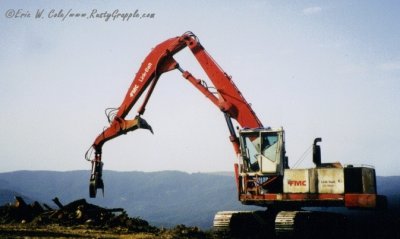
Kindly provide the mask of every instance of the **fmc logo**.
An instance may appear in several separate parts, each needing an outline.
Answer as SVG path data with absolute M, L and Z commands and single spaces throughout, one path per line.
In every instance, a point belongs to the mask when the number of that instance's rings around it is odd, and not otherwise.
M 288 180 L 289 187 L 290 186 L 306 186 L 306 180 Z

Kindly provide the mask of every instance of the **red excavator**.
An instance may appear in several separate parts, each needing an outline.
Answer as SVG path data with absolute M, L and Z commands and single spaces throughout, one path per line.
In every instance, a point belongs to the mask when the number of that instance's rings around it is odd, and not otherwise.
M 306 226 L 311 224 L 321 228 L 327 225 L 320 222 L 327 221 L 331 228 L 333 224 L 340 225 L 337 218 L 327 213 L 303 211 L 302 207 L 330 207 L 365 208 L 376 209 L 386 199 L 382 196 L 377 195 L 376 180 L 374 168 L 367 166 L 343 166 L 339 163 L 321 163 L 320 138 L 315 139 L 313 145 L 313 156 L 314 168 L 300 169 L 289 169 L 285 148 L 285 137 L 283 128 L 276 128 L 264 127 L 251 107 L 234 83 L 229 75 L 221 69 L 200 43 L 198 38 L 191 32 L 187 32 L 180 36 L 169 39 L 156 46 L 144 60 L 119 108 L 111 109 L 105 109 L 110 125 L 98 135 L 93 144 L 86 154 L 86 159 L 92 161 L 92 168 L 89 187 L 90 197 L 95 197 L 98 188 L 104 190 L 104 184 L 102 178 L 102 147 L 105 142 L 123 134 L 140 128 L 152 130 L 151 126 L 142 118 L 149 99 L 161 75 L 172 70 L 179 70 L 184 78 L 209 99 L 224 114 L 230 135 L 228 139 L 232 142 L 236 157 L 234 167 L 235 176 L 238 192 L 238 198 L 243 204 L 262 206 L 269 208 L 265 213 L 255 212 L 223 211 L 216 214 L 214 220 L 214 229 L 243 228 L 245 223 L 254 229 L 254 224 L 267 227 L 272 224 L 276 235 L 288 235 L 301 232 L 309 234 L 311 229 L 305 230 Z M 212 84 L 203 80 L 198 79 L 189 72 L 181 68 L 179 64 L 173 57 L 177 53 L 187 46 L 204 70 Z M 146 91 L 142 105 L 138 108 L 138 115 L 133 119 L 125 119 L 132 108 Z M 236 121 L 240 126 L 235 129 L 232 119 Z

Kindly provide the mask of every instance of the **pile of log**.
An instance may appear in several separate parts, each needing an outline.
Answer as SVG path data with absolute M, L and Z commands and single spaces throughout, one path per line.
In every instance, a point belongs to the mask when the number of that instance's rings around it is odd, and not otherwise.
M 129 218 L 124 209 L 120 208 L 107 209 L 93 204 L 87 203 L 85 199 L 80 199 L 65 205 L 61 203 L 57 197 L 52 200 L 59 207 L 55 210 L 46 204 L 42 205 L 36 201 L 32 204 L 28 204 L 20 197 L 15 197 L 16 199 L 14 204 L 5 205 L 0 207 L 0 224 L 11 224 L 18 223 L 38 225 L 56 224 L 64 226 L 70 226 L 85 225 L 89 227 L 106 229 L 115 228 L 126 229 L 130 231 L 151 231 L 156 229 L 149 225 L 147 221 L 137 218 Z
M 0 207 L 0 224 L 21 223 L 25 223 L 29 221 L 31 221 L 38 215 L 44 212 L 44 210 L 42 206 L 37 202 L 35 202 L 30 205 L 26 204 L 24 200 L 20 197 L 16 196 L 16 200 L 14 205 L 11 205 L 11 204 Z

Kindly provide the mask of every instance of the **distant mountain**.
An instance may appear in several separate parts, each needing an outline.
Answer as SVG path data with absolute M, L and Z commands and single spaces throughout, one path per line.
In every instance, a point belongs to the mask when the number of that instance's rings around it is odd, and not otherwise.
M 15 197 L 18 196 L 24 198 L 24 201 L 27 203 L 31 203 L 36 201 L 27 196 L 23 195 L 18 192 L 6 189 L 0 189 L 0 206 L 5 204 L 7 203 L 11 203 L 15 201 Z
M 139 217 L 148 221 L 154 225 L 167 227 L 179 224 L 198 226 L 204 228 L 211 227 L 214 214 L 221 210 L 250 210 L 255 209 L 240 204 L 237 199 L 236 184 L 232 173 L 230 177 L 218 174 L 196 173 L 192 174 L 176 171 L 148 172 L 126 172 L 104 171 L 103 176 L 105 184 L 105 196 L 103 197 L 100 190 L 96 199 L 88 198 L 89 171 L 83 171 L 56 172 L 52 171 L 17 171 L 6 173 L 0 173 L 0 190 L 8 190 L 9 196 L 13 191 L 17 194 L 26 195 L 48 205 L 53 205 L 51 199 L 57 196 L 64 204 L 83 197 L 89 202 L 108 208 L 121 207 L 125 209 L 131 217 Z M 0 198 L 0 205 L 10 201 L 13 197 L 8 196 Z
M 378 175 L 377 179 L 377 183 L 378 193 L 385 195 L 396 194 L 400 194 L 400 176 L 395 176 L 379 177 Z
M 214 215 L 217 211 L 228 210 L 259 210 L 263 208 L 245 206 L 241 205 L 237 198 L 236 184 L 232 173 L 187 173 L 176 171 L 146 172 L 126 172 L 104 171 L 103 176 L 105 184 L 105 194 L 103 198 L 99 190 L 97 199 L 89 199 L 88 194 L 89 171 L 70 171 L 66 172 L 44 171 L 15 171 L 17 172 L 0 173 L 0 205 L 14 201 L 14 195 L 22 195 L 27 202 L 34 200 L 56 207 L 50 199 L 57 197 L 64 203 L 68 203 L 77 199 L 84 198 L 89 202 L 108 208 L 121 207 L 125 209 L 131 217 L 139 217 L 148 221 L 154 225 L 167 227 L 182 224 L 207 228 L 211 227 Z M 400 192 L 397 187 L 400 183 L 400 177 L 377 177 L 378 189 L 381 194 L 390 195 L 390 205 L 400 208 Z

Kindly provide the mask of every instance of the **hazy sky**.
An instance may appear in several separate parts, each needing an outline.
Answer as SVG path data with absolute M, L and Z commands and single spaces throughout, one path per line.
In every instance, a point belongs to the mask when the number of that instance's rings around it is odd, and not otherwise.
M 84 160 L 84 154 L 107 123 L 103 110 L 108 107 L 119 107 L 142 61 L 156 44 L 190 30 L 198 36 L 202 44 L 226 72 L 230 74 L 265 126 L 285 127 L 287 152 L 291 167 L 300 159 L 315 137 L 322 137 L 323 162 L 339 161 L 345 164 L 366 164 L 375 166 L 379 175 L 399 175 L 400 136 L 400 3 L 396 1 L 266 1 L 259 0 L 239 1 L 144 1 L 89 1 L 0 1 L 0 171 L 29 170 L 60 170 L 90 169 L 90 164 Z M 149 103 L 144 117 L 153 127 L 155 134 L 139 130 L 112 140 L 104 145 L 103 155 L 106 170 L 139 171 L 178 170 L 192 172 L 223 171 L 232 170 L 236 157 L 228 138 L 229 134 L 222 113 L 175 71 L 165 74 L 161 79 Z M 176 56 L 182 67 L 201 79 L 206 77 L 186 48 Z M 89 17 L 94 11 L 98 14 L 117 11 L 122 13 L 154 14 L 152 18 L 111 19 Z M 301 167 L 311 167 L 311 155 L 306 153 Z M 87 15 L 83 17 L 63 17 L 67 12 Z M 134 118 L 137 107 L 129 117 Z

